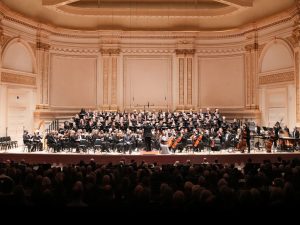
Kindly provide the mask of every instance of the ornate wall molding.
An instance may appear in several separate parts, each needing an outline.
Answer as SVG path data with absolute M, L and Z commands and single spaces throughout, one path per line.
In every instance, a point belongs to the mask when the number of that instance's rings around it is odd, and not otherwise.
M 52 46 L 51 45 L 50 50 L 59 52 L 72 53 L 90 54 L 97 54 L 101 51 L 99 49 L 95 48 L 96 49 L 80 48 L 74 48 L 64 47 Z
M 50 45 L 49 44 L 38 41 L 36 44 L 36 48 L 39 50 L 49 51 L 48 50 L 50 49 Z
M 258 43 L 251 43 L 253 44 L 249 44 L 245 46 L 245 50 L 248 51 L 258 50 L 259 48 L 259 47 Z
M 107 49 L 103 48 L 104 49 L 100 49 L 100 51 L 102 54 L 103 55 L 119 55 L 121 51 L 121 49 L 117 48 L 111 48 Z
M 286 72 L 274 74 L 262 76 L 259 77 L 259 84 L 261 85 L 277 83 L 284 82 L 294 81 L 294 72 L 292 71 L 288 72 Z
M 5 35 L 1 34 L 3 35 L 0 35 L 1 41 L 0 39 L 0 43 L 3 47 L 4 46 L 12 39 L 12 37 Z
M 195 49 L 175 49 L 176 56 L 177 55 L 194 55 L 196 51 Z
M 165 54 L 170 54 L 174 53 L 174 49 L 157 49 L 159 48 L 153 49 L 148 49 L 144 48 L 136 49 L 126 48 L 122 48 L 121 51 L 123 53 L 144 54 L 144 53 L 147 54 L 162 54 L 167 53 Z
M 55 27 L 54 25 L 40 23 L 32 19 L 25 17 L 21 14 L 15 12 L 10 9 L 3 3 L 0 2 L 0 12 L 3 16 L 3 20 L 7 20 L 27 27 L 31 29 L 39 29 L 43 31 L 47 32 L 51 35 L 62 37 L 79 38 L 85 38 L 89 37 L 94 38 L 105 36 L 109 33 L 113 36 L 117 36 L 120 38 L 136 37 L 139 38 L 150 38 L 149 34 L 153 37 L 168 38 L 182 38 L 186 38 L 186 35 L 183 35 L 175 31 L 173 32 L 156 32 L 158 36 L 153 35 L 154 31 L 142 32 L 141 36 L 131 32 L 122 31 L 118 30 L 114 32 L 101 31 L 97 30 L 82 32 L 73 29 Z M 192 35 L 197 38 L 202 37 L 206 39 L 217 39 L 241 37 L 253 31 L 253 25 L 254 24 L 250 23 L 235 29 L 222 32 L 218 31 L 207 32 L 207 31 L 194 32 Z M 283 24 L 293 19 L 298 16 L 298 11 L 296 6 L 281 13 L 275 15 L 268 18 L 259 20 L 256 24 L 258 31 L 266 29 L 278 25 Z
M 27 85 L 35 86 L 36 84 L 36 78 L 34 77 L 27 76 L 16 74 L 4 72 L 2 72 L 1 75 L 1 82 L 10 83 L 16 84 Z
M 196 53 L 201 54 L 209 55 L 214 54 L 219 54 L 217 55 L 224 54 L 236 54 L 245 52 L 245 48 L 244 47 L 230 48 L 204 48 L 198 47 L 200 48 L 196 49 Z

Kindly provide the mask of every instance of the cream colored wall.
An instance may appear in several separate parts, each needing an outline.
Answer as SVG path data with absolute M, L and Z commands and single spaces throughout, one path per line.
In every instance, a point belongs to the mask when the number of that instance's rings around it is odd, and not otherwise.
M 171 109 L 172 101 L 172 80 L 171 57 L 134 56 L 129 57 L 125 56 L 124 61 L 124 96 L 125 108 L 143 108 L 143 105 L 149 104 L 159 108 L 163 108 L 167 109 L 168 105 Z
M 293 67 L 293 59 L 292 57 L 293 53 L 289 48 L 289 46 L 283 42 L 279 42 L 275 41 L 274 43 L 267 48 L 267 51 L 264 56 L 261 67 L 261 72 L 275 71 L 277 70 L 289 68 Z
M 34 89 L 12 85 L 0 85 L 0 98 L 1 102 L 0 111 L 0 136 L 5 136 L 6 134 L 16 140 L 20 143 L 22 143 L 22 139 L 23 129 L 27 129 L 29 132 L 33 132 L 34 128 L 34 116 L 33 116 L 36 104 L 35 98 L 36 94 Z
M 22 43 L 18 42 L 13 42 L 13 43 L 7 46 L 4 51 L 2 55 L 2 67 L 4 68 L 13 70 L 17 71 L 21 71 L 31 73 L 35 72 L 34 71 L 33 62 L 30 53 L 26 47 Z
M 223 108 L 244 108 L 244 58 L 242 54 L 238 56 L 221 56 L 210 58 L 198 58 L 199 66 L 199 77 L 200 101 L 199 103 L 200 107 Z
M 97 57 L 93 56 L 67 55 L 58 55 L 54 54 L 51 56 L 50 73 L 50 105 L 54 107 L 66 108 L 71 107 L 79 107 L 92 108 L 96 107 L 96 103 L 97 67 Z
M 7 90 L 7 134 L 12 137 L 20 143 L 22 143 L 23 128 L 32 133 L 34 129 L 33 124 L 34 126 L 33 112 L 34 114 L 35 106 L 36 102 L 34 100 L 35 98 L 33 89 L 22 88 L 16 87 L 8 87 Z

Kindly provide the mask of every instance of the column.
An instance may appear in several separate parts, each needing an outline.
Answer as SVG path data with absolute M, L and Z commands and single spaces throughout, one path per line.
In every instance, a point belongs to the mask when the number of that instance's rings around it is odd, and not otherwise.
M 246 51 L 245 58 L 245 97 L 246 97 L 245 101 L 245 105 L 247 109 L 258 109 L 258 81 L 257 83 L 258 77 L 257 65 L 258 57 L 258 45 L 256 41 L 252 44 L 246 45 L 245 47 Z
M 117 110 L 117 56 L 112 56 L 111 61 L 112 61 L 112 65 L 111 82 L 111 109 L 116 110 Z
M 177 107 L 176 107 L 178 110 L 189 109 L 193 108 L 193 58 L 195 53 L 195 49 L 176 49 L 175 51 L 177 56 L 178 62 L 178 73 L 179 77 L 178 84 L 178 92 L 179 96 L 178 99 L 179 99 Z
M 5 45 L 5 38 L 3 30 L 1 24 L 2 26 L 2 21 L 3 17 L 4 16 L 0 15 L 0 103 L 1 101 L 0 108 L 0 136 L 5 136 L 6 132 L 7 120 L 6 109 L 7 111 L 7 89 L 6 85 L 1 84 L 1 77 L 2 69 L 1 71 L 2 65 L 2 53 L 1 55 L 3 48 L 2 50 L 4 43 Z
M 50 55 L 49 51 L 50 49 L 50 45 L 48 42 L 48 35 L 43 32 L 39 30 L 37 34 L 37 41 L 36 45 L 37 61 L 37 107 L 40 108 L 48 108 L 49 106 L 49 74 L 48 74 Z
M 103 56 L 103 108 L 105 109 L 109 109 L 108 95 L 109 83 L 109 57 L 105 56 Z
M 295 22 L 295 25 L 292 36 L 290 39 L 291 43 L 293 44 L 294 50 L 294 61 L 295 78 L 296 98 L 296 122 L 298 128 L 300 125 L 300 78 L 299 80 L 300 72 L 299 70 L 300 66 L 300 61 L 299 57 L 300 49 L 300 19 L 299 17 L 297 22 Z M 300 11 L 300 7 L 299 5 L 299 9 Z
M 116 49 L 112 48 L 114 49 L 101 49 L 101 51 L 103 58 L 103 107 L 101 108 L 108 110 L 108 109 L 113 110 L 117 110 L 118 108 L 118 104 L 117 106 L 118 100 L 117 94 L 118 86 L 118 60 L 120 52 L 120 49 Z

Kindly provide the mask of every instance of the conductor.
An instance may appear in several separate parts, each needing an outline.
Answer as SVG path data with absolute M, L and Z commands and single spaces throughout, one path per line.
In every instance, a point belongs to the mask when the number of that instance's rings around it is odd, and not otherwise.
M 151 151 L 151 141 L 152 133 L 152 129 L 154 129 L 154 128 L 150 123 L 148 120 L 143 127 L 144 131 L 144 138 L 146 147 L 146 151 Z

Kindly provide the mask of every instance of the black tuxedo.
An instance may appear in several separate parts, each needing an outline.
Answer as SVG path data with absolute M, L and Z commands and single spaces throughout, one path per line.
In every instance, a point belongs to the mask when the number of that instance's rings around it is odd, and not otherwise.
M 154 128 L 151 124 L 147 124 L 143 126 L 144 130 L 144 136 L 146 148 L 146 151 L 151 151 L 151 141 L 152 133 L 152 129 L 154 129 Z
M 298 130 L 295 130 L 292 132 L 292 136 L 295 138 L 299 139 L 300 134 Z

